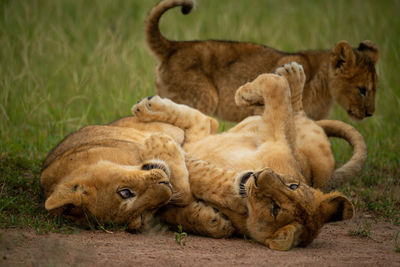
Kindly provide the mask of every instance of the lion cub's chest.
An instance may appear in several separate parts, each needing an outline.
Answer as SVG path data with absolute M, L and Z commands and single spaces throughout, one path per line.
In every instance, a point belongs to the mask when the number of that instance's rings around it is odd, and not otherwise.
M 187 151 L 195 157 L 202 159 L 215 164 L 221 167 L 227 167 L 238 172 L 244 169 L 258 169 L 257 161 L 254 160 L 255 153 L 262 142 L 260 142 L 257 134 L 252 132 L 244 133 L 230 133 L 229 132 L 222 134 L 209 136 L 195 143 L 186 145 L 185 150 Z

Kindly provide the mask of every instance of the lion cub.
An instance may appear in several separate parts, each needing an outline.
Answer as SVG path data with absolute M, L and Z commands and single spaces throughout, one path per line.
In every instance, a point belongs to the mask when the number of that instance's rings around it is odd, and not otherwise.
M 168 203 L 177 206 L 186 206 L 194 201 L 189 186 L 188 173 L 185 161 L 184 153 L 180 145 L 185 141 L 185 131 L 169 124 L 155 122 L 149 123 L 141 123 L 134 117 L 126 117 L 107 125 L 99 125 L 87 126 L 68 136 L 50 152 L 44 162 L 40 179 L 46 200 L 45 208 L 55 215 L 60 214 L 82 225 L 92 222 L 99 223 L 105 223 L 126 224 L 128 230 L 141 230 L 148 218 L 151 218 L 158 208 Z M 197 221 L 196 230 L 215 237 L 232 233 L 233 229 L 229 220 L 215 214 L 212 207 L 202 205 L 200 212 L 198 206 L 193 205 L 188 208 L 189 212 L 203 215 Z M 214 119 L 205 118 L 210 126 L 215 125 Z M 215 128 L 207 131 L 215 132 Z
M 277 70 L 277 74 L 262 74 L 253 81 L 243 85 L 236 91 L 235 102 L 241 106 L 250 106 L 262 104 L 262 115 L 249 117 L 227 132 L 216 134 L 210 132 L 210 118 L 187 106 L 176 104 L 168 99 L 163 99 L 157 96 L 140 102 L 131 109 L 138 121 L 148 122 L 155 121 L 170 123 L 182 129 L 197 129 L 193 131 L 186 131 L 183 147 L 185 151 L 191 191 L 197 201 L 185 207 L 165 207 L 158 214 L 164 222 L 174 225 L 182 225 L 185 230 L 203 234 L 195 228 L 197 222 L 192 216 L 197 214 L 187 210 L 200 201 L 215 208 L 228 216 L 237 233 L 246 235 L 274 249 L 287 250 L 298 245 L 307 245 L 315 238 L 323 225 L 328 222 L 348 219 L 353 216 L 353 207 L 350 201 L 338 192 L 325 194 L 311 186 L 322 188 L 336 185 L 354 177 L 361 170 L 366 159 L 366 148 L 362 137 L 353 127 L 337 121 L 324 121 L 317 123 L 306 117 L 303 109 L 301 96 L 305 80 L 304 70 L 296 63 L 290 63 Z M 354 149 L 354 154 L 350 161 L 340 168 L 334 171 L 334 161 L 330 143 L 323 129 L 330 135 L 344 138 L 351 143 Z M 194 160 L 193 156 L 205 161 Z
M 183 15 L 189 13 L 193 7 L 193 0 L 164 0 L 151 10 L 146 21 L 146 36 L 148 45 L 159 61 L 156 82 L 160 96 L 169 98 L 176 102 L 188 105 L 210 115 L 215 115 L 223 119 L 233 121 L 239 121 L 255 113 L 255 108 L 236 107 L 234 100 L 235 91 L 243 84 L 253 80 L 262 73 L 271 73 L 278 67 L 290 62 L 295 61 L 303 66 L 307 78 L 303 93 L 303 106 L 306 113 L 311 119 L 318 120 L 327 118 L 334 100 L 340 104 L 352 118 L 361 119 L 374 115 L 374 102 L 377 85 L 377 77 L 375 67 L 379 57 L 379 53 L 377 45 L 370 41 L 362 41 L 357 48 L 352 48 L 347 41 L 338 41 L 331 51 L 320 51 L 312 50 L 293 53 L 282 52 L 266 46 L 240 42 L 210 40 L 206 41 L 170 41 L 161 35 L 158 25 L 159 19 L 165 11 L 176 6 L 182 6 Z

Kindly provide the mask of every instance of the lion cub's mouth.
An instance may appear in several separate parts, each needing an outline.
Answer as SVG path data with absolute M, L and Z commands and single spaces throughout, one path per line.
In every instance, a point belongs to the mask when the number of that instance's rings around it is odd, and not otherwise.
M 162 161 L 158 160 L 154 160 L 143 164 L 141 168 L 142 170 L 146 170 L 159 169 L 166 173 L 166 174 L 170 179 L 171 173 L 169 167 Z
M 360 121 L 364 119 L 364 117 L 362 116 L 357 115 L 357 114 L 350 110 L 347 110 L 347 112 L 351 119 L 357 122 L 358 121 Z
M 153 160 L 143 164 L 141 168 L 143 170 L 148 170 L 157 169 L 161 170 L 167 175 L 168 179 L 168 181 L 162 181 L 158 182 L 158 184 L 162 184 L 168 187 L 171 191 L 171 193 L 173 193 L 173 189 L 172 186 L 169 181 L 171 177 L 171 172 L 168 166 L 164 161 L 158 160 Z
M 242 176 L 240 179 L 239 189 L 239 193 L 241 197 L 245 197 L 247 196 L 246 191 L 245 185 L 246 183 L 249 179 L 254 173 L 252 172 L 248 172 L 243 175 Z

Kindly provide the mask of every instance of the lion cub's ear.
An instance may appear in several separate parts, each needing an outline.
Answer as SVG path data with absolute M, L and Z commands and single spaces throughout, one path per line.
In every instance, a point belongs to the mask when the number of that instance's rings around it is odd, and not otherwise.
M 71 204 L 78 207 L 81 206 L 82 202 L 82 194 L 85 192 L 81 190 L 79 185 L 67 184 L 59 184 L 55 189 L 53 193 L 49 196 L 45 202 L 45 206 L 46 210 L 51 210 L 62 207 L 66 205 Z
M 331 222 L 344 220 L 352 218 L 354 214 L 354 208 L 352 204 L 349 199 L 337 192 L 333 192 L 328 194 L 324 195 L 319 207 L 319 210 L 321 215 L 322 223 L 326 223 Z
M 362 42 L 361 42 L 358 47 L 357 50 L 364 53 L 369 57 L 371 58 L 375 65 L 378 61 L 379 57 L 379 50 L 377 45 L 371 41 L 370 40 L 366 40 Z
M 350 44 L 346 41 L 340 41 L 334 46 L 331 57 L 331 62 L 333 69 L 340 70 L 338 71 L 344 72 L 354 66 L 355 62 L 355 55 Z
M 296 246 L 300 243 L 300 236 L 302 232 L 303 227 L 300 223 L 294 222 L 279 229 L 275 232 L 272 238 L 266 240 L 266 243 L 269 247 L 271 249 L 283 251 L 286 251 Z

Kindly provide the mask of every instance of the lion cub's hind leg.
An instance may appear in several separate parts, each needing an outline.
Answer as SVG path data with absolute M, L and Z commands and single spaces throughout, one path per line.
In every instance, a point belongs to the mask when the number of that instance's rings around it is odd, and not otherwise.
M 275 74 L 264 74 L 260 75 L 253 81 L 245 84 L 236 91 L 235 100 L 237 104 L 243 106 L 264 103 L 264 110 L 262 114 L 262 119 L 259 124 L 258 135 L 259 141 L 264 144 L 257 149 L 258 156 L 265 160 L 266 165 L 275 171 L 282 174 L 289 174 L 295 176 L 300 176 L 300 166 L 298 162 L 296 148 L 296 135 L 292 105 L 291 100 L 291 94 L 289 85 L 301 88 L 305 81 L 295 72 L 290 72 L 286 75 L 294 82 L 290 85 L 286 77 Z
M 294 119 L 296 127 L 296 146 L 297 150 L 300 154 L 305 156 L 306 164 L 309 168 L 310 173 L 306 175 L 307 179 L 307 184 L 317 188 L 324 186 L 332 174 L 334 167 L 334 160 L 330 143 L 323 130 L 315 122 L 308 118 L 303 111 L 302 98 L 303 89 L 305 81 L 305 75 L 302 66 L 294 62 L 292 62 L 281 67 L 276 70 L 276 73 L 286 78 L 289 84 L 291 95 L 292 108 L 295 115 Z M 309 171 L 303 170 L 306 174 Z
M 185 143 L 194 142 L 208 135 L 216 133 L 218 129 L 218 121 L 205 115 L 197 110 L 196 110 L 185 105 L 177 104 L 170 100 L 156 96 L 152 96 L 144 99 L 132 107 L 131 112 L 132 110 L 133 115 L 137 117 L 139 121 L 146 122 L 151 122 L 155 121 L 169 123 L 182 129 L 185 130 Z
M 178 205 L 186 205 L 193 201 L 192 193 L 191 193 L 189 181 L 189 175 L 185 163 L 184 152 L 180 146 L 169 136 L 159 133 L 155 133 L 145 140 L 144 146 L 141 152 L 141 157 L 144 162 L 148 161 L 150 163 L 142 165 L 152 169 L 154 164 L 157 165 L 157 160 L 161 160 L 167 163 L 169 169 L 165 171 L 169 171 L 171 175 L 170 181 L 173 191 L 172 203 Z
M 194 201 L 189 205 L 184 207 L 168 206 L 159 211 L 159 216 L 162 221 L 170 225 L 176 226 L 181 225 L 183 230 L 202 235 L 217 238 L 230 237 L 235 230 L 231 222 L 223 213 L 201 201 Z
M 254 81 L 247 83 L 239 88 L 236 93 L 235 98 L 236 104 L 239 106 L 261 106 L 268 102 L 270 105 L 277 102 L 278 103 L 282 102 L 284 106 L 286 102 L 285 100 L 287 92 L 285 84 L 277 84 L 277 79 L 272 74 L 260 74 Z M 276 69 L 276 74 L 285 78 L 288 83 L 290 91 L 289 96 L 291 100 L 292 109 L 295 113 L 303 110 L 302 101 L 302 95 L 306 77 L 302 66 L 294 61 L 281 67 Z
M 265 141 L 274 141 L 283 142 L 288 141 L 290 146 L 294 139 L 294 134 L 292 133 L 293 125 L 293 117 L 291 105 L 289 84 L 285 78 L 275 74 L 261 74 L 256 79 L 241 86 L 236 92 L 235 97 L 235 101 L 237 105 L 242 106 L 260 105 L 264 104 L 264 110 L 262 116 L 263 124 L 259 129 L 264 137 Z

